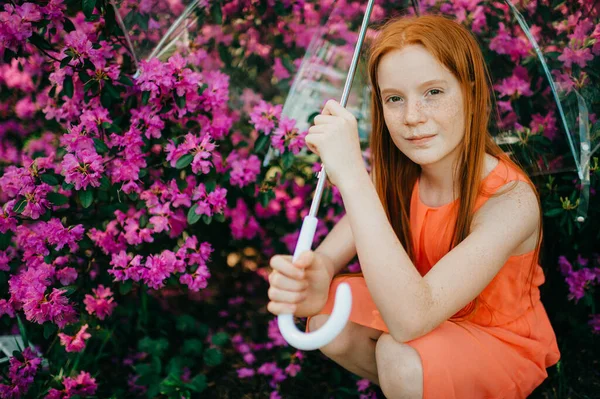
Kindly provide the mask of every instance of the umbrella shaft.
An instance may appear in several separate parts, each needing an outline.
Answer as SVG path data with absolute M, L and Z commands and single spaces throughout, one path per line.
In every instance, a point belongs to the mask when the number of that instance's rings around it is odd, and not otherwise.
M 356 69 L 360 56 L 360 52 L 363 44 L 370 17 L 374 3 L 374 0 L 369 0 L 362 23 L 355 49 L 343 91 L 342 97 L 340 103 L 344 107 L 346 107 L 349 95 Z M 322 163 L 318 178 L 317 186 L 310 210 L 309 215 L 315 217 L 318 211 L 322 195 L 326 180 L 326 174 L 325 165 Z

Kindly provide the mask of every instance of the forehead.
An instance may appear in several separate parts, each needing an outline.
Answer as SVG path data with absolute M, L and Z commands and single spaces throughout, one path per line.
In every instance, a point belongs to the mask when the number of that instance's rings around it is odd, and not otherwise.
M 383 56 L 378 66 L 377 75 L 379 85 L 381 89 L 390 87 L 399 88 L 406 88 L 433 79 L 444 79 L 448 81 L 456 81 L 448 69 L 443 65 L 426 49 L 421 45 L 410 45 L 401 49 L 391 51 Z

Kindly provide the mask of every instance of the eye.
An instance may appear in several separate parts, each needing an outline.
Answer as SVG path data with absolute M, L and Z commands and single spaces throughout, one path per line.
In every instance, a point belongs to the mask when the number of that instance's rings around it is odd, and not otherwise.
M 427 92 L 433 95 L 437 95 L 442 93 L 442 91 L 438 89 L 432 89 Z
M 397 96 L 393 96 L 389 97 L 386 101 L 387 102 L 397 102 L 395 101 L 390 101 L 393 99 L 400 99 L 401 101 L 401 97 Z

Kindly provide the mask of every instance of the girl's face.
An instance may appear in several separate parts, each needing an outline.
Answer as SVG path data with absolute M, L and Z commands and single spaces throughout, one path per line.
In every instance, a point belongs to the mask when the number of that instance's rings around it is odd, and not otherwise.
M 459 151 L 459 146 L 464 136 L 464 110 L 463 97 L 460 84 L 453 74 L 440 63 L 422 45 L 409 45 L 400 50 L 395 50 L 386 54 L 381 60 L 377 73 L 385 121 L 394 143 L 412 161 L 422 166 L 435 164 L 442 160 L 455 158 Z

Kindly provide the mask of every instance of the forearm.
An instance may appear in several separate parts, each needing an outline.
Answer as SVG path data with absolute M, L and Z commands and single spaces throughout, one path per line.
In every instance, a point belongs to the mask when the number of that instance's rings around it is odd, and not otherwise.
M 343 199 L 365 281 L 374 301 L 393 337 L 400 341 L 410 339 L 420 328 L 419 318 L 426 314 L 430 302 L 427 287 L 399 240 L 387 218 L 384 208 L 368 175 L 366 173 L 355 176 L 344 185 L 339 186 Z
M 331 259 L 333 266 L 332 275 L 339 273 L 354 257 L 357 254 L 354 239 L 348 215 L 344 215 L 336 224 L 323 241 L 314 251 L 325 255 Z

